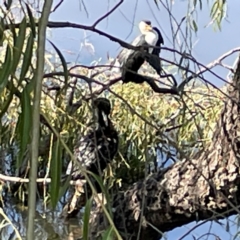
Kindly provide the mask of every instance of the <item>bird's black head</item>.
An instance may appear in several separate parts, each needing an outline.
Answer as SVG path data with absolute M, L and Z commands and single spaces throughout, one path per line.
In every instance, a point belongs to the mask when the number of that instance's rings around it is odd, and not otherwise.
M 109 115 L 111 111 L 111 105 L 109 100 L 105 98 L 98 98 L 93 101 L 94 107 L 95 107 L 100 111 L 104 112 L 107 115 Z
M 109 100 L 105 98 L 98 98 L 93 101 L 94 108 L 95 107 L 97 109 L 97 113 L 98 123 L 103 127 L 109 127 L 110 121 L 108 117 L 111 111 L 111 105 Z
M 150 25 L 151 27 L 151 21 L 149 20 L 142 20 L 142 23 L 143 21 L 146 25 Z

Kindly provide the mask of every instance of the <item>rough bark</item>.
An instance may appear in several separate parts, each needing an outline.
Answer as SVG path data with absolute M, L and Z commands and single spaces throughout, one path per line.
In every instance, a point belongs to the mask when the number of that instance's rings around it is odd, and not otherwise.
M 115 226 L 120 232 L 124 239 L 136 239 L 140 225 L 141 229 L 140 239 L 157 240 L 160 238 L 162 233 L 191 222 L 195 220 L 206 220 L 213 217 L 217 219 L 234 214 L 238 209 L 233 206 L 238 206 L 240 202 L 240 193 L 239 189 L 240 183 L 239 165 L 240 155 L 240 116 L 239 112 L 240 76 L 240 57 L 239 59 L 232 82 L 228 85 L 227 94 L 230 98 L 226 98 L 223 109 L 218 120 L 212 141 L 207 148 L 194 159 L 187 159 L 180 161 L 166 169 L 151 175 L 143 181 L 137 183 L 124 192 L 119 192 L 112 203 L 115 210 L 113 214 Z M 91 225 L 91 235 L 92 239 L 97 239 L 97 235 L 106 227 L 103 223 L 104 214 L 100 208 L 92 212 Z M 159 232 L 155 231 L 152 226 L 159 230 Z M 141 209 L 144 213 L 141 219 Z

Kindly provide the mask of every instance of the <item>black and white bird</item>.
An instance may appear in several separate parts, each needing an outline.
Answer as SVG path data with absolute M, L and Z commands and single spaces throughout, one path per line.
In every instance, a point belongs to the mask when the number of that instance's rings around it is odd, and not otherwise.
M 134 39 L 134 41 L 130 44 L 137 47 L 141 47 L 139 51 L 134 50 L 125 48 L 121 50 L 116 59 L 115 63 L 115 67 L 121 68 L 122 78 L 123 82 L 126 83 L 131 81 L 137 83 L 141 83 L 143 82 L 140 77 L 136 77 L 136 74 L 146 59 L 149 63 L 156 71 L 160 76 L 161 70 L 161 65 L 159 57 L 161 46 L 164 42 L 163 38 L 161 34 L 160 30 L 155 27 L 152 27 L 151 22 L 147 20 L 142 20 L 139 24 L 139 28 L 141 32 L 141 35 Z
M 75 215 L 85 204 L 87 199 L 91 196 L 91 190 L 88 184 L 83 181 L 84 177 L 80 169 L 79 165 L 89 171 L 101 177 L 103 171 L 107 166 L 107 164 L 111 162 L 116 154 L 118 150 L 118 134 L 113 125 L 109 117 L 111 110 L 111 105 L 108 99 L 104 98 L 98 98 L 93 101 L 93 108 L 95 112 L 95 118 L 92 125 L 88 131 L 87 134 L 80 138 L 75 147 L 74 151 L 74 155 L 77 161 L 78 162 L 70 162 L 67 168 L 66 175 L 72 175 L 72 179 L 76 180 L 80 180 L 82 186 L 75 184 L 75 192 L 70 198 L 67 204 L 64 208 L 62 215 L 67 217 L 71 217 Z M 96 188 L 96 190 L 99 194 L 101 192 L 101 188 L 96 181 L 94 183 L 94 179 L 89 176 Z

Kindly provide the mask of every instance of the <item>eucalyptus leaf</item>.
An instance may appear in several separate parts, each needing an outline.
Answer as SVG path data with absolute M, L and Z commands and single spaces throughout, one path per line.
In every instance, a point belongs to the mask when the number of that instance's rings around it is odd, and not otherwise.
M 12 50 L 10 46 L 8 44 L 7 48 L 4 62 L 0 68 L 0 94 L 3 91 L 6 86 L 8 82 L 9 77 L 11 73 L 12 61 L 13 57 L 12 54 Z
M 24 154 L 30 141 L 31 137 L 32 115 L 32 110 L 31 97 L 30 95 L 32 88 L 31 84 L 27 84 L 23 91 L 22 90 L 20 106 L 21 104 L 21 112 L 19 116 L 17 127 L 17 134 L 19 141 L 19 154 L 17 160 L 17 169 L 21 166 Z
M 19 81 L 19 85 L 20 85 L 22 81 L 23 81 L 29 69 L 29 67 L 31 63 L 33 51 L 34 41 L 34 37 L 32 32 L 31 32 L 28 38 L 27 47 L 26 45 L 26 50 L 25 50 L 22 64 L 20 76 Z
M 24 44 L 26 32 L 27 24 L 25 16 L 20 24 L 18 35 L 16 38 L 16 40 L 13 49 L 13 53 L 12 68 L 11 70 L 12 74 L 15 72 L 20 60 L 21 55 L 23 51 Z
M 59 137 L 53 145 L 52 157 L 51 162 L 50 177 L 51 175 L 51 185 L 50 189 L 51 201 L 52 207 L 55 208 L 59 199 L 59 191 L 61 182 L 62 166 L 62 146 L 60 142 Z
M 83 238 L 84 240 L 88 240 L 89 238 L 88 239 L 89 229 L 89 223 L 91 210 L 92 204 L 92 198 L 91 198 L 89 199 L 88 199 L 86 204 L 85 207 L 83 219 Z

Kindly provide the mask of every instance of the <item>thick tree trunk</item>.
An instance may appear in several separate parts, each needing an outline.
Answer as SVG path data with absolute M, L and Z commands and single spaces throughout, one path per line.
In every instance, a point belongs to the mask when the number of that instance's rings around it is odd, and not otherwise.
M 195 220 L 206 220 L 210 218 L 221 218 L 235 213 L 240 202 L 240 192 L 238 188 L 240 184 L 239 162 L 240 158 L 240 116 L 239 112 L 240 76 L 240 57 L 239 59 L 234 77 L 228 87 L 227 94 L 230 98 L 226 98 L 224 106 L 215 130 L 212 143 L 195 159 L 188 159 L 180 161 L 168 168 L 155 174 L 151 175 L 144 181 L 138 182 L 125 192 L 120 192 L 113 202 L 113 206 L 115 210 L 113 214 L 115 226 L 120 232 L 124 239 L 136 239 L 140 226 L 141 230 L 140 239 L 157 240 L 160 238 L 162 233 L 191 222 Z M 96 234 L 107 228 L 103 226 L 103 214 L 101 208 L 92 213 L 91 226 L 92 239 L 97 239 Z

